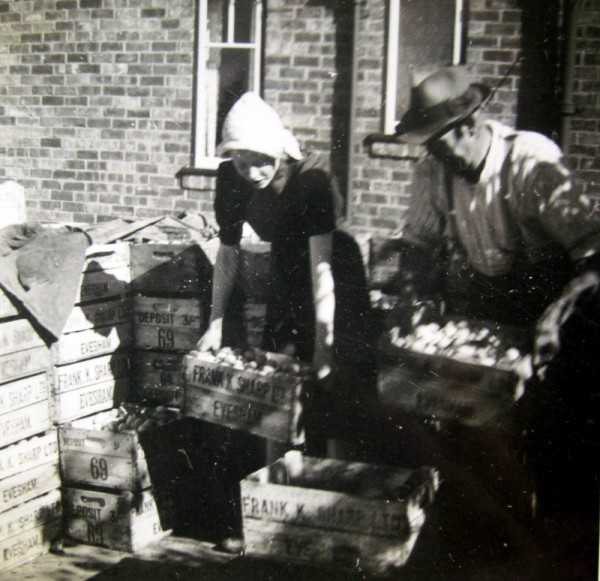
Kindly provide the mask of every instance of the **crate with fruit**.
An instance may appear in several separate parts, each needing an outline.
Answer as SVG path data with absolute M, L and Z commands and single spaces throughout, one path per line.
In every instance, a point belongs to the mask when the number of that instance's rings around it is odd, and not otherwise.
M 258 349 L 232 349 L 225 347 L 215 353 L 193 351 L 184 357 L 183 369 L 184 377 L 184 414 L 209 422 L 230 427 L 270 439 L 295 444 L 304 443 L 304 434 L 301 419 L 303 393 L 310 388 L 312 378 L 311 367 L 287 355 L 268 352 Z
M 59 428 L 60 458 L 63 481 L 67 484 L 136 491 L 145 489 L 151 486 L 151 482 L 145 450 L 141 440 L 147 435 L 154 434 L 160 440 L 162 436 L 161 429 L 180 417 L 179 411 L 165 406 L 147 407 L 130 404 L 125 404 L 117 408 L 96 414 L 65 424 Z
M 447 318 L 438 322 L 421 323 L 412 327 L 408 333 L 402 333 L 400 327 L 393 327 L 380 343 L 380 369 L 378 381 L 379 394 L 384 401 L 403 409 L 445 420 L 455 420 L 468 425 L 488 425 L 506 415 L 521 394 L 523 380 L 530 372 L 529 342 L 530 336 L 526 329 L 509 327 L 490 322 L 464 319 Z

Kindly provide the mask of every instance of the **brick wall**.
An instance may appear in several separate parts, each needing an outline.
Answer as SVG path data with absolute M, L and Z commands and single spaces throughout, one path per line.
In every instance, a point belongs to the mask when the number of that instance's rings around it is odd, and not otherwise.
M 600 0 L 585 0 L 580 2 L 580 9 L 576 16 L 576 31 L 574 63 L 573 103 L 575 107 L 575 114 L 568 121 L 570 130 L 566 138 L 566 147 L 570 164 L 580 178 L 584 191 L 600 199 Z
M 91 221 L 119 216 L 139 218 L 190 209 L 211 213 L 213 179 L 200 179 L 198 189 L 180 190 L 174 173 L 190 164 L 195 0 L 41 0 L 26 2 L 0 0 L 0 176 L 17 180 L 26 188 L 29 217 L 36 219 Z M 400 226 L 410 196 L 415 150 L 381 146 L 367 148 L 362 141 L 367 135 L 383 131 L 386 17 L 387 0 L 360 2 L 357 38 L 353 38 L 354 3 L 344 0 L 267 0 L 265 39 L 264 97 L 274 105 L 305 148 L 330 156 L 334 171 L 347 191 L 350 221 L 359 230 L 386 234 Z M 545 4 L 542 0 L 468 0 L 466 61 L 483 80 L 495 85 L 525 46 L 521 23 L 537 19 L 531 3 Z M 590 191 L 597 190 L 599 166 L 598 78 L 600 0 L 581 0 L 583 7 L 578 32 L 575 95 L 578 114 L 571 119 L 569 158 Z M 546 74 L 543 91 L 539 86 L 540 62 L 557 47 L 545 43 L 534 57 L 513 71 L 484 114 L 518 126 L 536 129 L 548 115 L 534 116 L 543 106 L 555 110 L 554 73 Z M 351 103 L 352 57 L 357 59 L 356 93 Z M 350 120 L 352 105 L 357 115 Z
M 174 176 L 179 167 L 190 163 L 194 0 L 145 1 L 135 0 L 39 0 L 35 2 L 0 1 L 0 107 L 0 177 L 15 179 L 25 187 L 29 217 L 33 219 L 91 221 L 117 216 L 142 217 L 170 212 L 193 202 L 183 200 Z
M 357 103 L 357 118 L 356 129 L 359 136 L 352 157 L 352 182 L 350 206 L 351 224 L 360 231 L 388 234 L 402 225 L 402 219 L 411 196 L 411 183 L 415 157 L 423 153 L 417 149 L 403 146 L 376 145 L 368 148 L 359 143 L 369 134 L 383 132 L 383 109 L 385 46 L 384 48 L 386 3 L 372 1 L 361 7 L 358 49 L 359 77 L 356 95 Z M 468 13 L 466 62 L 483 81 L 495 86 L 507 71 L 519 53 L 520 25 L 520 12 L 517 0 L 471 0 Z M 519 76 L 517 67 L 511 74 L 483 114 L 510 124 L 515 124 Z
M 352 5 L 347 2 L 332 2 L 327 0 L 307 3 L 303 0 L 268 0 L 268 16 L 265 37 L 265 55 L 264 98 L 275 107 L 299 141 L 304 151 L 315 151 L 331 161 L 332 169 L 344 189 L 347 177 L 352 55 Z

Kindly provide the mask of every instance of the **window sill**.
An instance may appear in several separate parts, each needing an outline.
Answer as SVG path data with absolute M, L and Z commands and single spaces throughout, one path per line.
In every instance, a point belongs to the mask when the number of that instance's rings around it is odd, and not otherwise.
M 364 139 L 363 143 L 367 149 L 370 156 L 380 158 L 409 159 L 415 160 L 423 156 L 426 151 L 424 147 L 418 145 L 402 143 L 398 142 L 395 136 L 390 134 L 370 134 Z
M 219 164 L 223 161 L 222 158 L 214 157 L 216 158 L 203 158 L 198 166 L 192 167 L 183 167 L 179 169 L 175 175 L 179 182 L 182 189 L 196 189 L 195 184 L 198 180 L 202 180 L 204 178 L 210 178 L 216 176 L 217 171 Z

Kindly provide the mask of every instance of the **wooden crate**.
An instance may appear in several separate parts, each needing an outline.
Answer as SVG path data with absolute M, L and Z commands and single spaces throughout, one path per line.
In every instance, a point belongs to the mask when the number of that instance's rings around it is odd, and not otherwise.
M 391 406 L 420 416 L 455 422 L 472 426 L 488 426 L 503 422 L 515 403 L 515 392 L 518 382 L 517 375 L 507 378 L 507 374 L 501 371 L 491 369 L 469 370 L 469 375 L 466 382 L 464 367 L 456 372 L 457 366 L 447 361 L 442 361 L 438 367 L 441 376 L 425 372 L 422 367 L 410 367 L 402 363 L 387 364 L 380 366 L 378 373 L 378 393 L 382 401 Z
M 60 423 L 72 420 L 117 406 L 128 398 L 130 387 L 130 357 L 128 351 L 121 351 L 71 364 L 53 367 L 53 384 L 51 396 L 51 414 L 53 422 Z
M 417 415 L 474 426 L 505 425 L 516 400 L 520 397 L 520 378 L 516 367 L 527 362 L 526 350 L 529 334 L 526 330 L 498 326 L 490 335 L 494 335 L 499 343 L 496 349 L 498 358 L 462 355 L 459 349 L 464 348 L 477 355 L 476 347 L 482 349 L 487 346 L 487 339 L 472 344 L 467 342 L 457 348 L 447 347 L 448 354 L 434 341 L 430 343 L 426 330 L 431 327 L 433 337 L 447 338 L 438 331 L 440 324 L 421 325 L 423 337 L 405 346 L 398 346 L 395 341 L 406 339 L 398 336 L 398 329 L 394 328 L 382 337 L 378 347 L 378 391 L 380 399 L 388 405 Z M 487 330 L 486 324 L 479 321 L 464 321 L 465 325 L 459 329 L 469 336 L 471 325 L 476 329 L 478 325 Z M 510 363 L 503 354 L 513 351 L 515 359 Z
M 143 403 L 181 407 L 183 403 L 184 383 L 182 374 L 183 354 L 155 351 L 135 350 L 133 358 L 133 383 L 132 388 L 133 400 Z
M 51 399 L 51 416 L 54 423 L 60 424 L 77 419 L 112 408 L 127 400 L 130 389 L 131 381 L 129 377 L 122 377 L 117 379 L 112 379 L 53 395 Z
M 130 266 L 130 244 L 125 242 L 117 241 L 116 243 L 106 244 L 92 244 L 86 251 L 86 256 L 83 271 L 89 272 L 119 268 Z
M 115 550 L 135 552 L 149 543 L 165 536 L 168 532 L 163 531 L 159 513 L 153 493 L 151 489 L 136 493 L 122 491 L 118 493 L 67 487 L 64 491 L 64 503 L 66 527 L 66 535 L 70 538 L 88 544 L 100 546 Z
M 43 347 L 47 345 L 29 320 L 25 318 L 19 318 L 13 320 L 0 322 L 0 355 L 33 349 L 37 347 Z
M 304 431 L 300 421 L 302 409 L 301 399 L 303 391 L 310 385 L 306 369 L 297 374 L 274 372 L 266 374 L 249 369 L 240 370 L 215 360 L 213 356 L 207 353 L 193 352 L 185 356 L 183 365 L 185 386 L 184 391 L 184 415 L 198 418 L 205 421 L 230 427 L 274 440 L 299 444 L 304 443 Z M 290 359 L 282 355 L 266 352 L 265 357 L 280 364 Z
M 17 379 L 49 370 L 51 365 L 51 354 L 50 350 L 46 345 L 29 349 L 14 352 L 3 355 L 0 355 L 0 382 L 2 383 Z
M 129 266 L 122 266 L 124 267 L 113 268 L 105 270 L 89 270 L 82 273 L 79 289 L 75 300 L 75 304 L 79 304 L 94 300 L 107 299 L 112 297 L 125 295 L 129 292 L 131 275 Z
M 85 305 L 75 306 L 70 314 L 63 330 L 64 334 L 101 327 L 126 323 L 132 324 L 133 318 L 133 309 L 132 300 L 129 296 L 120 298 L 86 303 Z
M 41 435 L 22 440 L 16 443 L 0 449 L 0 482 L 4 479 L 47 463 L 59 464 L 57 429 L 51 429 Z
M 59 488 L 61 484 L 58 461 L 53 461 L 41 464 L 33 468 L 28 469 L 7 478 L 0 480 L 0 513 L 10 509 L 16 506 Z
M 52 543 L 59 538 L 62 533 L 62 509 L 61 494 L 59 488 L 0 514 L 0 572 L 4 572 L 29 561 L 48 552 Z
M 15 303 L 11 297 L 0 287 L 0 317 L 1 319 L 18 316 L 21 312 L 19 307 Z
M 203 311 L 201 302 L 197 299 L 173 298 L 164 299 L 137 295 L 134 299 L 134 344 L 136 348 L 187 352 L 194 349 L 205 328 Z
M 62 365 L 113 353 L 120 349 L 126 349 L 132 346 L 133 342 L 132 322 L 127 322 L 115 325 L 109 325 L 62 335 L 52 346 L 52 357 L 54 365 Z
M 0 384 L 0 447 L 6 446 L 20 440 L 42 432 L 51 428 L 51 423 L 49 402 L 50 386 L 50 377 L 48 373 L 42 373 L 37 375 Z
M 149 488 L 151 484 L 146 458 L 137 433 L 133 432 L 116 433 L 109 430 L 100 429 L 102 415 L 96 415 L 71 422 L 59 427 L 60 458 L 63 481 L 68 484 L 85 486 L 89 485 L 113 489 L 136 491 Z
M 432 501 L 438 486 L 437 472 L 430 468 L 409 469 L 307 457 L 293 450 L 270 466 L 261 469 L 241 481 L 241 501 L 245 555 L 279 561 L 355 570 L 357 562 L 364 573 L 387 574 L 402 566 L 408 559 L 425 518 L 424 508 Z
M 193 243 L 169 243 L 147 244 L 142 243 L 131 245 L 131 288 L 134 293 L 152 296 L 175 297 L 196 297 L 203 296 L 210 287 L 212 272 L 212 265 L 200 247 Z

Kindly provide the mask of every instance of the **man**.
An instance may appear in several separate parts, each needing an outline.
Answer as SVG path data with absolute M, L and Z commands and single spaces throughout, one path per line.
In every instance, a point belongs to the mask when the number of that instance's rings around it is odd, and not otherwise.
M 538 458 L 533 469 L 541 482 L 550 476 L 554 485 L 538 489 L 543 505 L 549 506 L 566 499 L 549 498 L 559 489 L 558 480 L 577 477 L 564 471 L 586 468 L 585 481 L 576 481 L 579 487 L 589 486 L 595 496 L 599 487 L 587 470 L 597 460 L 599 381 L 598 353 L 600 345 L 598 294 L 600 259 L 600 213 L 594 213 L 592 200 L 579 193 L 556 145 L 541 134 L 516 130 L 495 121 L 481 119 L 478 112 L 490 95 L 490 87 L 472 81 L 465 67 L 443 68 L 431 74 L 412 90 L 410 107 L 396 128 L 397 140 L 426 146 L 427 153 L 416 168 L 412 201 L 402 229 L 402 239 L 412 251 L 407 253 L 405 264 L 414 266 L 419 272 L 415 279 L 422 295 L 441 295 L 448 312 L 511 324 L 529 324 L 534 330 L 533 352 L 534 378 L 529 382 L 527 396 L 528 430 L 534 442 L 528 453 Z

